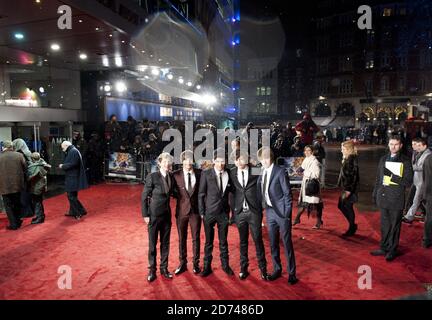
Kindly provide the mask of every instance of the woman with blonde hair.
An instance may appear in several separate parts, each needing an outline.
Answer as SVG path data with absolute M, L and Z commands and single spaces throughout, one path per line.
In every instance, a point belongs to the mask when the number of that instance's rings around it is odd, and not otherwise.
M 357 230 L 357 224 L 355 224 L 355 213 L 352 205 L 358 200 L 357 191 L 359 180 L 359 173 L 357 149 L 352 141 L 346 141 L 341 144 L 341 151 L 343 156 L 342 163 L 338 180 L 338 185 L 342 190 L 338 203 L 338 207 L 349 223 L 349 229 L 342 236 L 353 236 Z
M 316 210 L 317 221 L 313 229 L 320 229 L 323 224 L 322 216 L 323 206 L 321 196 L 319 179 L 321 175 L 321 165 L 313 154 L 313 148 L 311 145 L 307 145 L 304 149 L 305 158 L 302 163 L 301 167 L 303 170 L 303 178 L 299 195 L 298 206 L 299 210 L 293 225 L 299 224 L 302 213 L 307 210 L 309 216 L 312 211 Z M 316 191 L 311 195 L 308 184 L 313 184 L 314 182 Z

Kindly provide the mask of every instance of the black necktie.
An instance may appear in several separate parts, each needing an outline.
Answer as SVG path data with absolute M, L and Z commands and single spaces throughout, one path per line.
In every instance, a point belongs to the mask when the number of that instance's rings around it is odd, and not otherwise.
M 242 184 L 244 189 L 246 187 L 245 182 L 245 175 L 243 170 L 242 173 Z
M 219 176 L 220 190 L 220 194 L 222 198 L 224 193 L 223 190 L 223 185 L 222 172 L 220 172 Z
M 169 193 L 170 189 L 170 181 L 168 173 L 167 173 L 165 177 L 165 179 L 167 187 L 167 193 Z
M 191 174 L 189 171 L 188 176 L 188 188 L 187 190 L 190 196 L 192 193 L 192 185 Z
M 263 208 L 266 208 L 267 206 L 266 198 L 267 182 L 267 173 L 265 170 L 264 177 L 263 187 L 262 194 L 262 204 Z

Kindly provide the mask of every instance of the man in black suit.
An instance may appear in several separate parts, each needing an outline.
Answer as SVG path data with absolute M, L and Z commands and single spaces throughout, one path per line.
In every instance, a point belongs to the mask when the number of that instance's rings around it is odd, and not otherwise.
M 252 174 L 252 168 L 248 165 L 249 161 L 248 153 L 237 151 L 235 157 L 235 163 L 236 167 L 231 170 L 230 174 L 233 187 L 233 196 L 231 206 L 234 216 L 234 220 L 238 228 L 240 240 L 240 265 L 241 269 L 239 277 L 242 281 L 249 276 L 248 267 L 248 251 L 249 227 L 255 244 L 258 263 L 261 273 L 261 278 L 267 281 L 267 263 L 265 257 L 265 251 L 262 236 L 262 207 L 256 196 L 257 188 L 257 182 L 259 175 Z
M 400 136 L 394 135 L 389 140 L 389 153 L 383 156 L 380 160 L 377 171 L 375 187 L 373 193 L 373 200 L 379 208 L 381 212 L 381 238 L 380 249 L 369 252 L 374 256 L 385 256 L 387 261 L 393 261 L 397 256 L 397 252 L 403 215 L 403 211 L 405 204 L 405 189 L 411 185 L 413 181 L 413 170 L 411 162 L 409 158 L 401 153 L 403 147 Z M 387 168 L 392 165 L 402 167 L 402 174 L 396 174 Z
M 426 213 L 424 230 L 423 245 L 424 248 L 430 248 L 432 245 L 432 177 L 432 155 L 429 155 L 426 159 L 424 163 L 423 170 L 424 192 L 423 197 L 426 201 Z
M 169 153 L 161 153 L 157 160 L 159 168 L 157 172 L 151 173 L 147 176 L 145 186 L 142 195 L 142 215 L 146 224 L 148 224 L 149 246 L 148 252 L 149 274 L 147 279 L 150 283 L 156 279 L 156 244 L 159 234 L 160 238 L 161 255 L 160 260 L 160 271 L 163 276 L 168 279 L 172 279 L 172 275 L 168 270 L 168 260 L 170 240 L 171 222 L 170 195 L 172 194 L 173 182 L 170 172 L 173 160 Z
M 201 220 L 198 208 L 198 193 L 201 170 L 193 168 L 194 160 L 194 155 L 192 151 L 186 150 L 180 156 L 183 166 L 184 167 L 173 174 L 174 182 L 174 196 L 177 200 L 176 211 L 176 217 L 179 240 L 179 266 L 174 272 L 177 276 L 187 270 L 187 243 L 188 227 L 190 224 L 193 249 L 193 272 L 198 275 L 201 271 L 199 266 L 200 254 L 200 242 Z
M 231 184 L 228 172 L 225 169 L 225 160 L 224 151 L 216 150 L 213 161 L 214 167 L 202 172 L 199 189 L 198 201 L 200 214 L 203 219 L 206 239 L 205 246 L 204 267 L 201 276 L 206 277 L 212 273 L 211 267 L 214 236 L 214 228 L 217 224 L 219 243 L 220 255 L 223 271 L 229 275 L 234 274 L 229 264 L 229 258 L 227 237 L 229 222 L 229 212 L 230 210 L 228 198 L 231 188 Z
M 59 168 L 65 172 L 65 188 L 70 206 L 69 212 L 65 215 L 73 217 L 77 220 L 82 219 L 80 218 L 88 213 L 78 198 L 78 191 L 88 188 L 87 178 L 82 156 L 79 150 L 73 146 L 71 142 L 65 140 L 61 145 L 62 150 L 66 153 L 64 163 L 59 165 Z
M 294 284 L 298 282 L 296 275 L 296 266 L 294 250 L 292 240 L 292 196 L 288 174 L 285 169 L 274 164 L 274 155 L 272 151 L 269 147 L 262 147 L 258 152 L 258 159 L 262 164 L 264 170 L 262 176 L 259 177 L 257 185 L 258 199 L 262 203 L 262 207 L 266 209 L 266 220 L 268 228 L 274 272 L 268 276 L 268 280 L 273 281 L 280 277 L 282 273 L 282 268 L 280 256 L 279 239 L 281 237 L 283 242 L 289 275 L 288 284 Z

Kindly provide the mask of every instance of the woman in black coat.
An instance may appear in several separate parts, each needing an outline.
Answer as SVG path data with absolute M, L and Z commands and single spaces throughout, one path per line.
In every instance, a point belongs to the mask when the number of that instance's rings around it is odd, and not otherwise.
M 349 224 L 349 229 L 342 235 L 347 236 L 353 236 L 357 230 L 357 224 L 355 224 L 355 214 L 353 204 L 358 201 L 357 191 L 359 180 L 359 172 L 357 150 L 352 141 L 346 141 L 342 143 L 341 150 L 343 157 L 338 181 L 338 185 L 342 190 L 338 205 L 339 210 L 343 213 Z

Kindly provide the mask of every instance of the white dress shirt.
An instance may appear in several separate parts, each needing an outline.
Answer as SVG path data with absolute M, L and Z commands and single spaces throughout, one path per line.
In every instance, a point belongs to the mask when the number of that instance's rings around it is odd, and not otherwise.
M 183 170 L 185 185 L 186 190 L 188 190 L 188 173 L 192 174 L 191 175 L 191 183 L 192 185 L 191 188 L 192 191 L 195 186 L 196 182 L 196 178 L 195 174 L 193 170 L 189 171 Z
M 222 175 L 223 191 L 224 193 L 228 184 L 229 178 L 228 172 L 224 170 Z M 215 167 L 214 169 L 215 173 L 216 173 L 216 177 L 218 186 L 219 186 L 220 172 L 222 171 L 218 171 Z
M 244 188 L 247 186 L 248 181 L 248 177 L 249 169 L 247 165 L 245 168 L 245 169 L 242 170 L 238 168 L 237 175 L 238 180 L 241 186 Z M 243 204 L 243 208 L 244 210 L 248 210 L 249 208 L 248 204 L 245 197 Z M 243 172 L 244 174 L 244 185 L 243 182 Z
M 249 169 L 246 165 L 245 169 L 242 170 L 238 169 L 237 174 L 238 180 L 241 186 L 245 188 L 248 182 L 248 177 Z M 242 172 L 244 172 L 244 177 L 245 183 L 243 186 L 243 177 Z
M 267 186 L 265 190 L 262 191 L 264 191 L 264 195 L 267 205 L 272 207 L 273 206 L 270 200 L 270 199 L 268 191 L 270 182 L 270 179 L 274 165 L 273 163 L 269 168 L 265 169 L 264 169 L 262 177 L 262 188 L 264 188 L 264 177 L 266 173 L 267 175 Z

